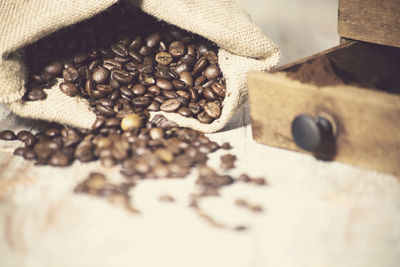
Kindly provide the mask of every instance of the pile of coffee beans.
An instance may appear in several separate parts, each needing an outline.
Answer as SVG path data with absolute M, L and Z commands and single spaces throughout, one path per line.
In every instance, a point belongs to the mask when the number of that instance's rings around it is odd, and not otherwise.
M 59 31 L 42 39 L 26 48 L 26 60 L 29 70 L 28 89 L 24 97 L 25 102 L 46 99 L 45 89 L 60 81 L 59 89 L 67 95 L 72 97 L 79 96 L 87 99 L 93 111 L 108 124 L 116 125 L 118 120 L 127 113 L 139 113 L 146 110 L 153 111 L 175 112 L 182 116 L 195 118 L 202 123 L 208 124 L 221 116 L 222 104 L 226 94 L 225 82 L 218 64 L 217 46 L 201 37 L 165 23 L 161 22 L 124 2 L 120 2 L 104 12 L 86 21 Z

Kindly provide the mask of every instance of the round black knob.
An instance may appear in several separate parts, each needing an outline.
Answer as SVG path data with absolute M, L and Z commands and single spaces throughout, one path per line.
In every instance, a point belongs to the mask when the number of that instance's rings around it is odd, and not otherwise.
M 303 149 L 309 151 L 314 152 L 320 148 L 325 142 L 330 141 L 333 137 L 333 128 L 331 123 L 326 119 L 321 117 L 315 118 L 311 117 L 307 115 L 298 115 L 293 121 L 291 127 L 292 135 L 296 144 Z

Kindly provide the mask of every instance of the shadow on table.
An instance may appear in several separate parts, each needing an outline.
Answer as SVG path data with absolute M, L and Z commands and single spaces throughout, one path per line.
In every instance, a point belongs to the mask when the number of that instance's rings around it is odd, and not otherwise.
M 227 124 L 225 127 L 218 131 L 218 132 L 222 132 L 231 130 L 235 129 L 249 125 L 251 121 L 249 113 L 249 105 L 247 100 L 246 103 L 242 105 L 242 107 L 238 110 Z

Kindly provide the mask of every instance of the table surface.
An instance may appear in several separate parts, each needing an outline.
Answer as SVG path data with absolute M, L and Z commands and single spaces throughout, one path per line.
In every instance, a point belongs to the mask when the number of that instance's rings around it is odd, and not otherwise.
M 233 266 L 400 266 L 400 180 L 393 176 L 336 162 L 321 162 L 310 156 L 255 143 L 252 138 L 248 109 L 246 104 L 222 131 L 208 136 L 219 143 L 228 141 L 235 147 L 229 152 L 237 156 L 236 168 L 228 173 L 235 177 L 244 172 L 254 177 L 265 176 L 270 185 L 258 186 L 238 182 L 221 190 L 221 196 L 203 198 L 199 204 L 202 212 L 227 228 L 222 229 L 213 226 L 188 206 L 191 193 L 196 192 L 196 170 L 186 179 L 143 180 L 130 191 L 131 202 L 142 214 L 133 214 L 102 199 L 73 193 L 73 188 L 92 171 L 105 172 L 109 178 L 116 181 L 123 179 L 119 172 L 119 167 L 105 169 L 98 163 L 82 164 L 78 162 L 67 168 L 39 167 L 12 154 L 13 149 L 18 146 L 18 141 L 0 141 L 0 266 Z M 9 129 L 16 131 L 23 129 L 36 130 L 42 123 L 20 118 L 10 113 L 4 106 L 0 106 L 0 130 Z M 239 197 L 263 207 L 264 212 L 253 213 L 234 204 Z M 209 164 L 218 169 L 219 157 L 227 151 L 219 151 L 211 155 Z M 176 201 L 172 203 L 160 202 L 159 198 L 164 193 L 174 197 Z M 237 226 L 246 226 L 248 230 L 240 231 L 229 230 Z

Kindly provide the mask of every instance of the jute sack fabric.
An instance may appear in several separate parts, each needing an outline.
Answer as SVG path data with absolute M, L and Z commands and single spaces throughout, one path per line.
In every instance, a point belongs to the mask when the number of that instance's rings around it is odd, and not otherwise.
M 89 111 L 87 101 L 79 97 L 71 98 L 61 92 L 56 84 L 53 89 L 46 90 L 48 97 L 43 101 L 25 102 L 21 100 L 26 90 L 26 83 L 28 72 L 24 60 L 24 47 L 60 29 L 89 18 L 103 11 L 118 0 L 90 0 L 86 1 L 72 0 L 49 1 L 45 0 L 6 0 L 0 2 L 0 101 L 4 103 L 15 113 L 19 116 L 57 122 L 75 127 L 90 128 L 95 119 L 95 114 Z M 247 97 L 246 75 L 248 71 L 257 71 L 267 70 L 273 67 L 278 63 L 280 56 L 279 50 L 275 46 L 237 5 L 236 0 L 221 0 L 217 1 L 207 0 L 188 1 L 184 0 L 129 0 L 133 4 L 140 8 L 145 12 L 171 24 L 200 35 L 216 43 L 220 48 L 218 54 L 219 65 L 226 80 L 227 92 L 223 105 L 221 117 L 210 124 L 203 124 L 192 118 L 185 118 L 177 114 L 160 112 L 184 127 L 188 127 L 205 132 L 214 132 L 220 130 L 228 122 L 235 112 L 245 101 Z

